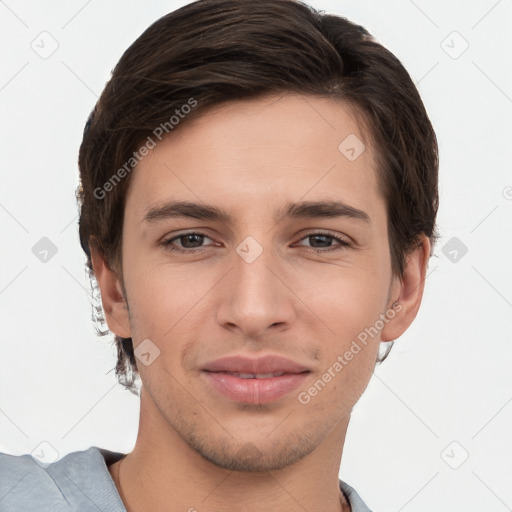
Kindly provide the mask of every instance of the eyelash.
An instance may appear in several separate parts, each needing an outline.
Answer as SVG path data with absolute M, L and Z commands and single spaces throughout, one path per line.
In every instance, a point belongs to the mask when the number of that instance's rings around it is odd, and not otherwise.
M 306 235 L 299 240 L 301 241 L 310 237 L 319 236 L 323 236 L 338 241 L 339 245 L 338 247 L 320 248 L 308 248 L 312 251 L 318 253 L 323 253 L 341 250 L 351 246 L 351 244 L 346 240 L 342 238 L 326 232 L 313 232 Z M 207 235 L 200 232 L 192 231 L 194 232 L 186 232 L 171 238 L 162 242 L 162 244 L 166 249 L 172 252 L 184 253 L 191 254 L 201 252 L 205 249 L 204 247 L 188 249 L 182 249 L 172 246 L 172 242 L 181 238 L 194 235 L 202 236 L 206 238 L 211 238 Z

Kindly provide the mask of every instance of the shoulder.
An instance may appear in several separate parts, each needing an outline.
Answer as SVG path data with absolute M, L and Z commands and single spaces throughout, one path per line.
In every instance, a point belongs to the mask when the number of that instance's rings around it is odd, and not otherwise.
M 58 487 L 43 466 L 29 454 L 18 456 L 0 453 L 0 495 L 2 507 L 1 511 L 16 511 L 27 510 L 36 503 L 41 503 L 44 510 L 67 510 L 62 507 L 61 494 Z
M 0 452 L 0 511 L 5 512 L 17 512 L 33 510 L 59 512 L 76 510 L 80 507 L 95 509 L 95 506 L 109 504 L 111 510 L 122 511 L 119 498 L 109 474 L 105 461 L 105 455 L 114 461 L 119 454 L 94 447 L 87 450 L 70 453 L 54 463 L 48 464 L 42 463 L 30 455 L 11 455 Z
M 339 479 L 340 487 L 351 507 L 351 512 L 372 512 L 364 502 L 355 489 L 345 482 Z

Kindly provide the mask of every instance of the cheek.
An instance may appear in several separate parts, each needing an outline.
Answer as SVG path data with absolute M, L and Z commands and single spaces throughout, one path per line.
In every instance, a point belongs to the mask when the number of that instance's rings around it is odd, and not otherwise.
M 319 370 L 307 385 L 297 395 L 298 402 L 307 407 L 307 413 L 309 417 L 330 415 L 331 420 L 339 420 L 349 413 L 368 385 L 374 368 L 377 352 L 372 345 L 361 345 L 355 353 L 345 346 L 345 350 L 335 351 L 329 355 L 324 366 L 319 368 Z
M 167 339 L 176 340 L 176 334 L 180 332 L 180 337 L 191 328 L 191 322 L 200 313 L 205 314 L 204 309 L 208 302 L 206 298 L 216 279 L 212 270 L 205 269 L 198 271 L 187 270 L 178 264 L 173 265 L 156 261 L 150 254 L 131 252 L 127 243 L 125 265 L 126 271 L 124 276 L 130 309 L 134 342 L 147 338 L 154 339 L 159 346 L 163 347 Z M 178 345 L 174 342 L 172 346 Z
M 310 270 L 300 277 L 300 273 L 296 273 L 296 279 L 301 279 L 303 285 L 298 293 L 305 305 L 325 323 L 329 331 L 337 340 L 345 342 L 357 336 L 361 330 L 374 324 L 382 312 L 387 294 L 389 284 L 387 274 L 374 267 L 373 269 L 365 265 L 343 267 L 334 265 L 329 268 L 319 268 L 316 272 Z
M 335 404 L 339 411 L 348 411 L 359 398 L 366 388 L 374 370 L 380 339 L 380 331 L 372 330 L 381 313 L 382 294 L 377 292 L 373 286 L 363 291 L 360 287 L 346 285 L 343 292 L 338 291 L 337 301 L 319 303 L 314 307 L 320 311 L 321 321 L 329 326 L 329 334 L 316 340 L 321 348 L 320 364 L 312 386 L 305 392 L 312 397 L 317 393 L 314 406 L 320 409 L 328 404 Z

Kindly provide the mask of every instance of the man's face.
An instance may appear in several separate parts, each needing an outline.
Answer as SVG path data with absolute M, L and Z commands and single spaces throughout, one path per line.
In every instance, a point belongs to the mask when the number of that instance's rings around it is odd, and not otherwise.
M 366 344 L 356 341 L 365 328 L 382 328 L 381 315 L 387 313 L 398 289 L 391 272 L 385 203 L 378 189 L 373 149 L 368 140 L 365 150 L 358 156 L 364 137 L 346 105 L 334 100 L 288 95 L 224 104 L 205 115 L 178 128 L 141 161 L 133 175 L 126 201 L 123 231 L 122 269 L 135 350 L 145 340 L 148 364 L 137 361 L 143 386 L 143 414 L 152 415 L 208 460 L 226 468 L 256 470 L 278 469 L 299 460 L 323 444 L 338 442 L 353 407 L 368 384 L 375 364 L 381 335 L 367 336 Z M 170 202 L 190 202 L 224 211 L 232 220 L 169 215 L 164 206 Z M 290 203 L 337 202 L 352 208 L 337 216 L 305 215 L 285 215 Z M 353 359 L 339 360 L 353 346 Z

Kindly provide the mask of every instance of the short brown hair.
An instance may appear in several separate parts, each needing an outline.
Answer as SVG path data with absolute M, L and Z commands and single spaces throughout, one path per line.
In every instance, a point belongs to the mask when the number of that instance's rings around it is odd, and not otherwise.
M 137 164 L 138 150 L 154 136 L 156 127 L 166 126 L 166 134 L 212 107 L 231 100 L 251 99 L 270 94 L 291 92 L 339 99 L 352 106 L 364 119 L 377 150 L 379 185 L 386 201 L 392 271 L 402 277 L 407 254 L 416 247 L 421 234 L 429 236 L 433 248 L 437 236 L 435 222 L 438 206 L 438 152 L 436 136 L 415 85 L 398 59 L 371 36 L 366 29 L 339 16 L 326 14 L 296 0 L 201 0 L 189 4 L 157 20 L 127 49 L 116 66 L 87 123 L 79 154 L 80 182 L 77 193 L 80 209 L 79 234 L 93 288 L 97 287 L 91 261 L 90 244 L 94 244 L 122 281 L 121 246 L 125 198 L 130 181 L 130 169 Z M 120 383 L 133 392 L 137 369 L 131 338 L 115 337 L 118 356 L 116 374 Z M 195 103 L 177 123 L 170 122 L 192 99 Z M 95 308 L 95 319 L 104 323 L 101 304 Z M 109 329 L 99 330 L 104 335 Z

